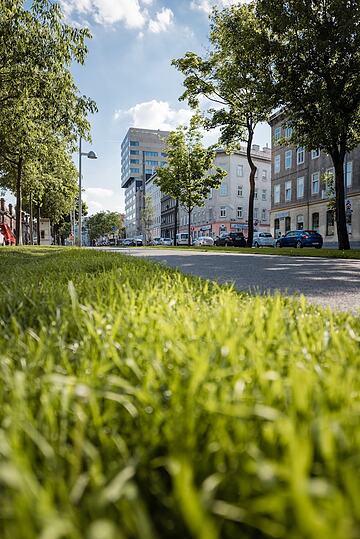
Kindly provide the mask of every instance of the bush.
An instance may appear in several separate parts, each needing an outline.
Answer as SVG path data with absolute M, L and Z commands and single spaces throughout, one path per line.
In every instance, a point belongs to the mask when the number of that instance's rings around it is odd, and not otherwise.
M 1 537 L 5 539 L 138 539 L 338 538 L 347 539 L 359 537 L 360 504 L 359 460 L 360 448 L 359 405 L 360 319 L 308 306 L 305 301 L 273 297 L 253 297 L 143 261 L 117 254 L 55 249 L 11 249 L 0 253 L 1 286 L 0 317 L 0 499 Z

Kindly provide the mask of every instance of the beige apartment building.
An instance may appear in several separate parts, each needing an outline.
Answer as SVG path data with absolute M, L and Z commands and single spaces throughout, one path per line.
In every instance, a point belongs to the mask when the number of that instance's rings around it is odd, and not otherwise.
M 303 148 L 289 144 L 279 145 L 279 139 L 290 139 L 292 132 L 290 127 L 286 127 L 284 115 L 276 112 L 270 120 L 272 131 L 272 183 L 271 206 L 271 230 L 276 237 L 291 230 L 300 229 L 312 229 L 317 231 L 323 236 L 324 244 L 330 247 L 337 247 L 337 235 L 334 211 L 329 206 L 329 199 L 330 193 L 326 178 L 334 174 L 331 157 L 317 149 L 308 152 Z M 344 170 L 346 217 L 350 242 L 353 247 L 360 246 L 360 146 L 347 155 Z

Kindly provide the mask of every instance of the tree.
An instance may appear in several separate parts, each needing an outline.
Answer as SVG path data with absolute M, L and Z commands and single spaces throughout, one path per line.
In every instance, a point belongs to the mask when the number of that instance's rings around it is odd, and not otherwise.
M 254 3 L 246 5 L 237 5 L 221 11 L 215 10 L 212 15 L 210 39 L 211 47 L 210 52 L 203 58 L 190 51 L 181 59 L 172 62 L 185 76 L 184 84 L 186 89 L 180 99 L 186 99 L 192 107 L 199 105 L 200 98 L 204 98 L 213 103 L 218 108 L 208 108 L 206 112 L 206 124 L 208 128 L 220 127 L 221 131 L 220 143 L 228 147 L 229 151 L 233 150 L 245 141 L 247 158 L 250 168 L 249 182 L 250 186 L 248 210 L 248 245 L 253 246 L 255 179 L 257 168 L 251 155 L 255 129 L 258 123 L 268 120 L 273 107 L 273 102 L 269 97 L 270 91 L 265 91 L 272 88 L 266 52 L 260 45 L 265 40 L 261 37 L 263 31 L 257 20 Z
M 152 239 L 150 230 L 154 220 L 154 210 L 152 202 L 152 198 L 149 194 L 145 194 L 144 201 L 144 206 L 141 212 L 141 218 L 142 224 L 145 234 L 144 240 L 146 245 Z
M 16 174 L 16 230 L 17 244 L 22 242 L 21 220 L 23 191 L 23 173 L 26 162 L 39 152 L 43 146 L 49 147 L 49 140 L 57 142 L 65 138 L 68 143 L 74 143 L 79 134 L 89 137 L 89 124 L 86 117 L 88 112 L 96 111 L 95 104 L 87 98 L 80 96 L 71 73 L 71 65 L 73 61 L 83 64 L 87 50 L 84 41 L 91 36 L 86 29 L 77 29 L 64 23 L 60 7 L 49 0 L 34 0 L 28 10 L 26 2 L 18 0 L 0 0 L 0 102 L 2 106 L 2 113 L 0 117 L 0 146 L 1 168 L 11 166 Z
M 97 213 L 93 215 L 88 218 L 88 224 L 89 234 L 91 241 L 96 240 L 101 237 L 112 233 L 117 235 L 121 235 L 124 227 L 123 215 L 119 213 L 107 211 L 108 212 L 103 211 Z
M 344 178 L 344 165 L 346 154 L 357 146 L 360 142 L 360 4 L 358 0 L 258 0 L 257 11 L 259 22 L 266 30 L 262 35 L 264 45 L 271 53 L 271 67 L 277 104 L 284 109 L 289 123 L 293 128 L 292 142 L 305 147 L 309 150 L 319 148 L 331 156 L 335 171 L 335 210 L 339 249 L 350 249 L 346 220 Z
M 195 115 L 192 119 L 189 127 L 180 127 L 169 135 L 166 145 L 166 152 L 168 156 L 168 163 L 166 167 L 158 170 L 155 182 L 163 192 L 174 198 L 176 202 L 176 215 L 179 204 L 186 209 L 188 216 L 188 244 L 191 245 L 191 218 L 192 210 L 198 206 L 203 206 L 211 188 L 217 188 L 220 184 L 223 177 L 227 174 L 223 169 L 214 166 L 215 152 L 213 148 L 205 148 L 202 144 L 202 136 L 199 129 L 200 121 L 199 115 Z

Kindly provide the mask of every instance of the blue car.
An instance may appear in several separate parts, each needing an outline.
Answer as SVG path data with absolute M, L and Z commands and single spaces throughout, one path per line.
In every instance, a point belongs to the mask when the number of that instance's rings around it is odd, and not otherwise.
M 280 248 L 283 247 L 294 247 L 298 248 L 309 247 L 314 247 L 320 249 L 323 245 L 323 239 L 321 235 L 317 232 L 312 230 L 297 230 L 295 231 L 290 231 L 284 236 L 276 240 L 276 247 Z

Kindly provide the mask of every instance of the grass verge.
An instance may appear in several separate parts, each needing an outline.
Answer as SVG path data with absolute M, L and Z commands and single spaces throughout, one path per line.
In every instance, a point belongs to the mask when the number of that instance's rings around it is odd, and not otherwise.
M 115 254 L 90 251 L 33 248 L 0 251 L 1 290 L 0 295 L 0 507 L 2 539 L 239 539 L 285 538 L 290 539 L 354 539 L 360 536 L 360 422 L 360 318 L 307 305 L 305 301 L 273 297 L 251 297 L 147 262 Z
M 195 251 L 210 252 L 247 254 L 256 255 L 276 255 L 302 257 L 319 257 L 328 258 L 351 259 L 360 259 L 360 250 L 341 251 L 334 249 L 326 249 L 304 248 L 300 249 L 292 248 L 272 248 L 268 247 L 264 248 L 246 248 L 236 247 L 198 246 L 187 247 L 189 246 L 159 246 L 153 247 L 147 246 L 146 249 L 176 249 L 180 250 L 185 249 L 190 249 Z

